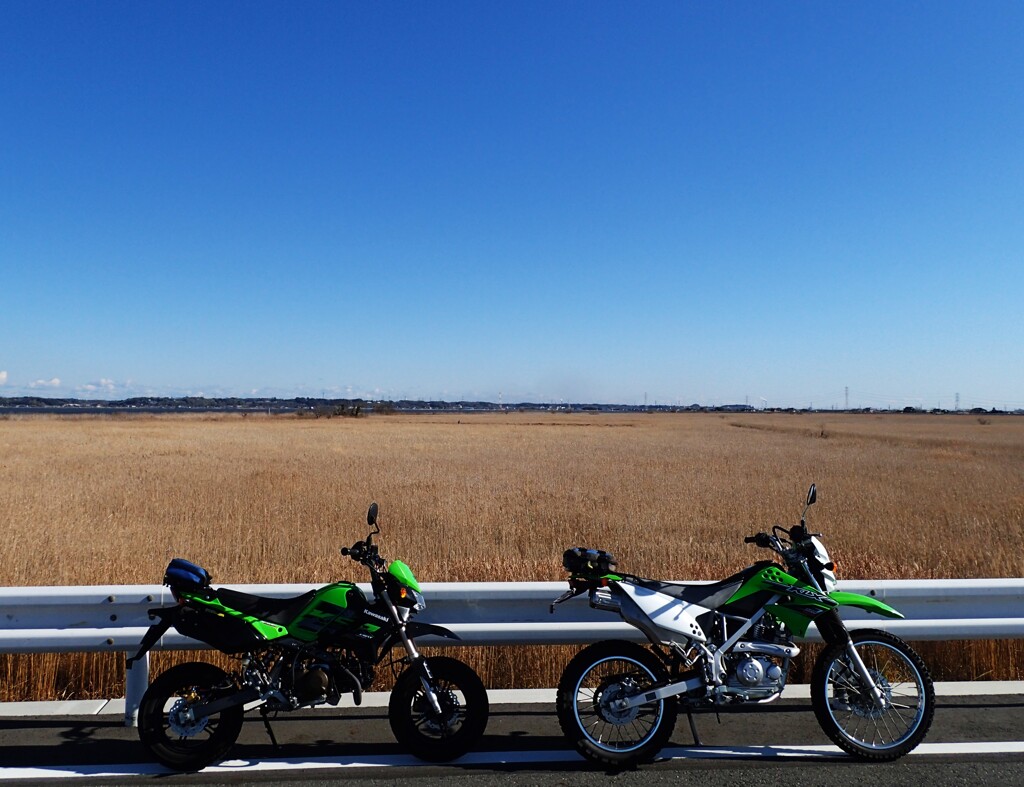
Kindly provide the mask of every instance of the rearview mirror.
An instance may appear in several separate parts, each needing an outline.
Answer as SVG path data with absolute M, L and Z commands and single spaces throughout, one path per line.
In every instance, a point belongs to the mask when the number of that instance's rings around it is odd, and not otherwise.
M 378 514 L 378 505 L 376 502 L 372 502 L 368 510 L 367 517 L 367 525 L 375 528 Z
M 816 485 L 812 483 L 808 491 L 806 505 L 809 506 L 816 502 Z

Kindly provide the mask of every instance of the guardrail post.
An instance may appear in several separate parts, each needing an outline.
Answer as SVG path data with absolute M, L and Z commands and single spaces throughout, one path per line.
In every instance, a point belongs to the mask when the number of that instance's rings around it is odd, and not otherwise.
M 149 684 L 150 653 L 146 652 L 142 659 L 129 663 L 126 668 L 125 687 L 126 694 L 125 703 L 124 726 L 129 727 L 138 727 L 138 713 L 142 698 Z

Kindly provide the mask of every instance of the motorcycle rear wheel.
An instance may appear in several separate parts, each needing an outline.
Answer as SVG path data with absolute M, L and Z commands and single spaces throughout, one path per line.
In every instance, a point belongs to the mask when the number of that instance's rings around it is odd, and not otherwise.
M 431 677 L 431 685 L 441 707 L 440 716 L 433 710 L 423 686 L 419 667 L 413 666 L 405 670 L 397 680 L 389 702 L 389 720 L 395 738 L 415 756 L 428 762 L 446 762 L 460 757 L 472 748 L 484 733 L 489 715 L 489 705 L 486 691 L 481 680 L 470 667 L 457 659 L 446 657 L 431 657 L 426 660 Z
M 876 761 L 890 761 L 900 758 L 916 747 L 926 735 L 932 722 L 935 706 L 934 686 L 928 670 L 920 656 L 902 639 L 881 630 L 859 630 L 850 633 L 858 654 L 870 673 L 884 700 L 884 705 L 880 708 L 852 666 L 845 643 L 837 643 L 827 647 L 816 661 L 812 676 L 811 691 L 812 705 L 819 724 L 831 740 L 846 752 L 860 759 Z
M 238 690 L 230 675 L 215 665 L 202 662 L 189 662 L 172 667 L 155 679 L 143 696 L 139 711 L 139 737 L 156 760 L 171 769 L 188 772 L 197 771 L 222 758 L 236 741 L 242 727 L 244 711 L 240 704 L 210 716 L 192 720 L 185 715 L 190 705 L 215 699 Z
M 627 641 L 606 641 L 589 646 L 578 654 L 564 670 L 557 692 L 556 707 L 560 725 L 567 738 L 584 757 L 598 763 L 623 767 L 653 759 L 669 740 L 677 718 L 677 701 L 671 697 L 624 710 L 615 708 L 615 700 L 643 693 L 655 685 L 667 683 L 669 677 L 663 664 L 650 650 Z

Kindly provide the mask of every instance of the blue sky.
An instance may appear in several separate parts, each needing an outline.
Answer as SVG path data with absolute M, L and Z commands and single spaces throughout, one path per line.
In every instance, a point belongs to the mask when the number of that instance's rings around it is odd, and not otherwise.
M 592 2 L 248 3 L 29 2 L 0 3 L 0 396 L 311 395 L 505 400 L 843 406 L 909 406 L 1024 407 L 1024 5 L 1018 2 L 646 3 Z

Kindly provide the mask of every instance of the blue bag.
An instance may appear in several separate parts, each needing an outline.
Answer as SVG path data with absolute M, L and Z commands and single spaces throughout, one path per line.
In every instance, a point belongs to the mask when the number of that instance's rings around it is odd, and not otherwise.
M 191 592 L 199 591 L 209 587 L 211 582 L 211 576 L 207 570 L 187 560 L 180 558 L 173 558 L 169 564 L 165 572 L 163 583 L 176 590 Z

